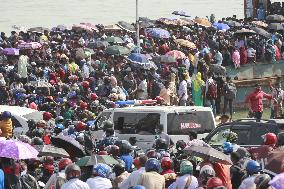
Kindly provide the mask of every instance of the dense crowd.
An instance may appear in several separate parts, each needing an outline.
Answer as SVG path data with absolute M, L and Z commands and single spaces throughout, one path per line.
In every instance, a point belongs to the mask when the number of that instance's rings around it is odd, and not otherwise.
M 29 120 L 29 131 L 17 139 L 32 145 L 51 145 L 53 137 L 67 136 L 84 146 L 83 155 L 108 155 L 119 162 L 111 166 L 104 163 L 79 167 L 76 151 L 69 151 L 70 159 L 66 158 L 62 159 L 45 156 L 39 159 L 18 160 L 1 157 L 0 188 L 60 188 L 64 189 L 127 188 L 146 189 L 219 188 L 268 188 L 275 185 L 279 180 L 271 181 L 270 175 L 262 174 L 260 165 L 248 151 L 235 145 L 236 137 L 234 133 L 229 133 L 228 141 L 224 143 L 222 150 L 231 157 L 232 166 L 205 158 L 201 159 L 184 153 L 186 146 L 198 145 L 207 146 L 204 142 L 197 140 L 195 133 L 191 133 L 191 141 L 179 141 L 175 146 L 175 151 L 168 150 L 173 148 L 168 135 L 157 128 L 157 139 L 154 143 L 154 148 L 141 155 L 134 142 L 120 140 L 115 135 L 112 123 L 104 122 L 105 135 L 95 143 L 91 136 L 91 131 L 95 129 L 94 120 L 104 109 L 127 105 L 132 100 L 141 100 L 150 105 L 211 106 L 214 114 L 226 114 L 228 104 L 231 119 L 233 115 L 233 103 L 237 90 L 231 78 L 226 75 L 224 65 L 236 68 L 249 63 L 257 64 L 260 60 L 274 63 L 281 60 L 283 51 L 281 30 L 270 28 L 260 21 L 238 20 L 234 17 L 215 22 L 213 15 L 210 21 L 203 19 L 192 21 L 180 19 L 175 20 L 161 19 L 154 23 L 148 19 L 144 19 L 140 26 L 154 26 L 157 28 L 141 28 L 140 48 L 136 46 L 136 36 L 126 24 L 121 28 L 97 26 L 86 24 L 75 25 L 71 30 L 64 26 L 58 26 L 50 30 L 43 28 L 34 28 L 27 31 L 12 31 L 10 37 L 2 32 L 0 38 L 0 101 L 2 105 L 16 105 L 43 111 L 43 120 Z M 273 112 L 278 119 L 282 116 L 283 92 L 279 82 L 276 87 L 271 85 L 274 95 L 266 95 L 258 85 L 255 92 L 246 99 L 251 105 L 253 116 L 260 119 L 263 108 L 262 103 L 263 98 L 273 99 L 278 110 Z M 13 123 L 11 119 L 11 112 L 5 110 L 2 114 L 0 124 L 2 137 L 13 139 Z M 277 144 L 277 136 L 269 133 L 263 143 L 273 149 L 279 149 L 283 144 L 283 137 L 280 133 Z M 262 34 L 248 29 L 260 24 L 272 33 Z M 224 97 L 224 108 L 220 105 Z

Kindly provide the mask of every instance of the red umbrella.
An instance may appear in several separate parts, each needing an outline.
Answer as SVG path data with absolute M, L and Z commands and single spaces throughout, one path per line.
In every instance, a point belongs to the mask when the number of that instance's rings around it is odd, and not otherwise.
M 177 59 L 182 59 L 186 58 L 186 56 L 183 52 L 176 50 L 171 50 L 173 51 L 168 51 L 170 52 L 166 53 L 166 55 L 175 57 Z

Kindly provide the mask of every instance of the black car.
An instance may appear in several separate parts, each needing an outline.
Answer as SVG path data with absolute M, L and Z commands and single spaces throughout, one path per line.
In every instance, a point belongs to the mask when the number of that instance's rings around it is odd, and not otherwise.
M 219 147 L 223 145 L 223 143 L 227 140 L 223 136 L 225 132 L 231 131 L 237 133 L 238 137 L 237 144 L 244 147 L 249 147 L 258 146 L 262 144 L 264 139 L 261 137 L 267 133 L 275 133 L 276 135 L 280 132 L 284 131 L 284 121 L 283 119 L 273 120 L 274 119 L 268 120 L 262 120 L 258 122 L 257 123 L 255 119 L 241 119 L 233 122 L 227 123 L 224 124 L 217 127 L 212 131 L 205 137 L 204 141 L 209 144 L 213 147 Z

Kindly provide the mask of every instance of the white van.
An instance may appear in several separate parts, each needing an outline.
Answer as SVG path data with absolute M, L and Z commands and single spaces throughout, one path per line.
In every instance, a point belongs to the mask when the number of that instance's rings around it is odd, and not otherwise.
M 173 142 L 180 140 L 188 141 L 188 137 L 189 131 L 194 131 L 199 134 L 204 133 L 208 133 L 216 127 L 214 116 L 210 107 L 185 106 L 138 106 L 134 107 L 116 108 L 104 110 L 97 118 L 95 124 L 96 128 L 102 128 L 104 121 L 108 120 L 114 123 L 115 134 L 121 139 L 127 140 L 131 137 L 136 137 L 138 146 L 143 149 L 151 148 L 155 140 L 155 129 L 158 124 L 162 124 L 166 133 L 170 135 Z M 100 139 L 102 136 L 102 130 L 94 131 L 94 138 Z

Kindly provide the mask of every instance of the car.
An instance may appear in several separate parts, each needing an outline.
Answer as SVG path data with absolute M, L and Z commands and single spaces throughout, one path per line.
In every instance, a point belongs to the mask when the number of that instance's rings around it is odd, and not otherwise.
M 234 132 L 238 135 L 238 139 L 236 143 L 237 144 L 243 147 L 249 148 L 250 147 L 255 147 L 261 145 L 263 142 L 263 137 L 261 137 L 267 133 L 275 133 L 276 135 L 280 132 L 284 131 L 284 120 L 282 119 L 278 119 L 262 120 L 258 122 L 254 119 L 240 119 L 235 121 L 218 126 L 206 136 L 203 140 L 210 145 L 215 148 L 217 148 L 221 147 L 226 140 L 226 139 L 227 138 L 223 137 L 225 133 L 230 131 Z
M 216 124 L 211 108 L 207 107 L 189 106 L 134 106 L 136 107 L 115 108 L 104 110 L 97 118 L 95 124 L 96 128 L 102 128 L 103 122 L 109 120 L 114 123 L 114 129 L 116 134 L 120 139 L 129 140 L 130 137 L 135 137 L 137 141 L 137 146 L 143 149 L 147 149 L 151 148 L 155 140 L 156 134 L 155 129 L 157 125 L 161 124 L 165 133 L 167 133 L 171 138 L 173 142 L 177 142 L 179 140 L 188 140 L 189 131 L 194 131 L 199 134 L 208 133 L 215 128 Z M 103 131 L 95 131 L 93 134 L 94 138 L 100 139 L 103 135 Z
M 17 136 L 26 133 L 28 130 L 28 125 L 27 121 L 30 119 L 34 119 L 36 121 L 42 120 L 43 119 L 42 112 L 32 109 L 24 107 L 16 106 L 0 105 L 0 112 L 6 111 L 10 111 L 12 115 L 12 121 L 14 129 L 13 130 L 14 135 Z

